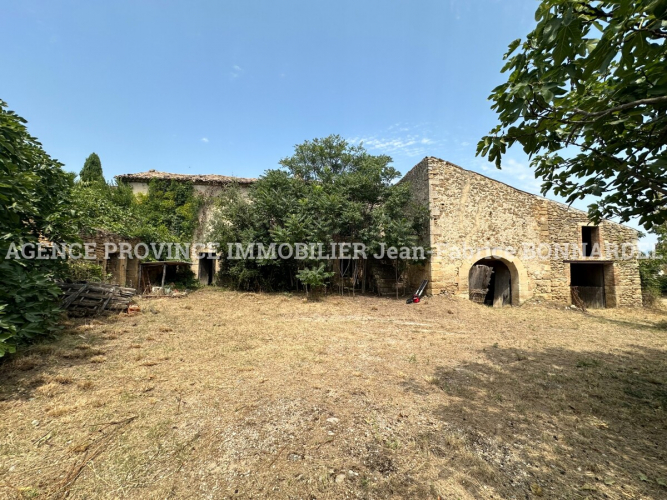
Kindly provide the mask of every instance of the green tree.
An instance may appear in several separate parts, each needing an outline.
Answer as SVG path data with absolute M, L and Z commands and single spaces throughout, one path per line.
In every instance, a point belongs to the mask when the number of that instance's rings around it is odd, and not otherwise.
M 508 148 L 518 142 L 531 159 L 536 176 L 543 180 L 542 192 L 546 194 L 551 189 L 571 202 L 591 194 L 599 199 L 588 208 L 592 221 L 617 216 L 624 222 L 635 216 L 646 229 L 667 221 L 667 72 L 664 67 L 667 56 L 667 0 L 620 1 L 616 0 L 543 0 L 536 11 L 537 26 L 525 39 L 513 41 L 504 57 L 507 61 L 502 71 L 510 73 L 507 82 L 494 89 L 490 97 L 501 123 L 478 143 L 477 153 L 488 157 L 499 168 Z
M 362 146 L 352 146 L 336 134 L 325 138 L 308 141 L 296 146 L 293 155 L 280 161 L 281 169 L 268 170 L 251 188 L 247 198 L 241 195 L 238 187 L 230 188 L 217 203 L 218 214 L 209 237 L 209 241 L 217 241 L 224 255 L 229 245 L 239 243 L 244 247 L 250 243 L 262 243 L 267 249 L 271 245 L 302 243 L 321 244 L 327 251 L 333 243 L 362 242 L 374 250 L 389 237 L 390 215 L 407 219 L 418 212 L 407 209 L 411 204 L 408 185 L 392 183 L 401 174 L 390 165 L 391 157 L 370 155 Z M 323 262 L 313 259 L 265 259 L 259 260 L 222 258 L 220 277 L 224 283 L 240 288 L 272 290 L 295 288 L 306 270 L 318 269 Z M 419 229 L 412 218 L 407 225 L 412 236 L 417 236 Z M 326 262 L 326 273 L 330 272 L 332 262 Z
M 89 183 L 105 183 L 101 161 L 98 155 L 94 152 L 88 156 L 79 175 L 81 181 Z
M 321 289 L 325 288 L 327 280 L 333 277 L 334 273 L 325 270 L 325 264 L 321 263 L 319 267 L 305 268 L 300 270 L 297 275 L 298 280 L 303 283 L 306 288 L 307 295 L 314 298 L 317 298 Z
M 424 260 L 428 250 L 423 241 L 429 218 L 428 208 L 424 206 L 411 201 L 411 193 L 407 184 L 403 183 L 396 187 L 377 213 L 377 233 L 380 237 L 371 243 L 372 246 L 379 246 L 378 243 L 382 243 L 388 248 L 393 248 L 398 251 L 393 257 L 388 254 L 387 258 L 392 261 L 395 269 L 395 288 L 397 299 L 400 280 L 410 263 L 422 263 L 421 256 L 413 253 L 412 249 L 421 245 L 424 249 Z
M 9 352 L 14 352 L 18 344 L 54 332 L 59 314 L 58 301 L 59 290 L 52 279 L 54 270 L 53 261 L 8 258 L 11 243 L 20 248 L 22 244 L 39 242 L 43 238 L 53 243 L 59 244 L 77 240 L 78 228 L 70 196 L 74 176 L 62 170 L 62 164 L 51 158 L 42 148 L 40 143 L 28 133 L 25 120 L 7 108 L 7 104 L 0 100 L 0 326 L 0 357 Z

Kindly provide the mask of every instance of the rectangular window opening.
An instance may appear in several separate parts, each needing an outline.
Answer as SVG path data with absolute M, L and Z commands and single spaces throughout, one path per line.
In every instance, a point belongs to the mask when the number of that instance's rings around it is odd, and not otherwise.
M 594 255 L 596 256 L 600 256 L 600 246 L 599 227 L 595 226 L 582 226 L 581 229 L 582 253 L 584 257 L 590 257 Z

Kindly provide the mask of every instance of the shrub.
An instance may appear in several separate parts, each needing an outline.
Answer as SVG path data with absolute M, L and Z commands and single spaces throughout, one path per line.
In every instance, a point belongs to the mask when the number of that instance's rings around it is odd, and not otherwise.
M 201 283 L 197 279 L 194 272 L 188 267 L 180 266 L 179 267 L 175 274 L 174 278 L 171 282 L 175 288 L 180 289 L 194 289 L 199 287 Z
M 102 266 L 94 262 L 83 260 L 67 260 L 61 271 L 56 274 L 58 278 L 66 281 L 79 282 L 107 282 L 111 275 L 104 273 Z
M 297 273 L 297 277 L 306 287 L 306 291 L 308 295 L 313 294 L 318 295 L 326 287 L 326 282 L 334 276 L 335 272 L 329 272 L 325 270 L 325 264 L 320 264 L 319 267 L 306 268 L 301 270 Z
M 645 260 L 640 260 L 639 265 L 643 302 L 645 306 L 654 306 L 663 293 L 663 288 L 666 283 L 665 277 L 660 274 L 665 261 L 661 259 L 647 259 Z

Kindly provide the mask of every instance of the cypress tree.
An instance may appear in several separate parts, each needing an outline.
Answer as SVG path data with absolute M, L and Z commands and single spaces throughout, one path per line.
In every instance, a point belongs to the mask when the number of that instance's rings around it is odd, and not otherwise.
M 105 182 L 100 157 L 94 152 L 89 155 L 85 161 L 84 165 L 79 175 L 81 181 L 86 182 Z

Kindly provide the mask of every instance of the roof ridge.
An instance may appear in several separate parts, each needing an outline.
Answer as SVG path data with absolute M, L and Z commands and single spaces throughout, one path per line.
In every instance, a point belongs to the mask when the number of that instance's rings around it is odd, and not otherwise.
M 569 211 L 579 212 L 584 215 L 588 216 L 588 212 L 557 200 L 552 199 L 540 194 L 537 194 L 526 191 L 516 187 L 506 182 L 495 179 L 474 170 L 468 169 L 447 160 L 433 156 L 426 156 L 422 161 L 426 160 L 428 166 L 430 161 L 431 160 L 435 160 L 459 169 L 470 174 L 479 176 L 505 186 L 516 191 L 540 200 L 558 205 Z M 637 229 L 631 227 L 626 224 L 608 219 L 603 219 L 602 221 L 627 228 L 639 233 Z

